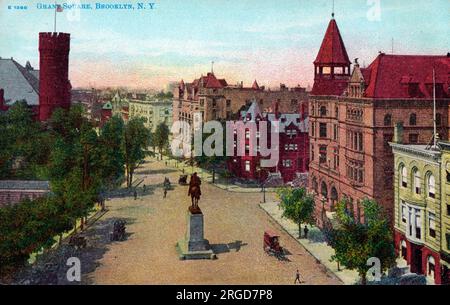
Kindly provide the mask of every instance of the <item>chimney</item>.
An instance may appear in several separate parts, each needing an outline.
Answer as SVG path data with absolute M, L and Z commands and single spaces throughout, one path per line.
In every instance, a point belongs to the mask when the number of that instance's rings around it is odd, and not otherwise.
M 393 142 L 399 144 L 403 144 L 403 122 L 398 122 L 395 124 L 394 131 L 394 137 Z

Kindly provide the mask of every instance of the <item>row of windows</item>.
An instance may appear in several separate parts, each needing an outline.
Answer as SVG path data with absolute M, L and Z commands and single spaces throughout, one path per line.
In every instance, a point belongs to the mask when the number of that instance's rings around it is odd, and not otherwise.
M 411 113 L 409 117 L 409 125 L 412 126 L 416 126 L 417 124 L 417 116 L 415 113 Z M 384 126 L 392 126 L 392 115 L 390 114 L 386 114 L 384 118 Z M 436 116 L 436 124 L 437 126 L 441 126 L 442 124 L 442 115 L 439 113 L 437 113 Z
M 401 207 L 401 220 L 407 227 L 407 235 L 416 239 L 421 240 L 423 236 L 422 233 L 423 232 L 422 227 L 422 220 L 423 214 L 421 209 L 416 208 L 405 205 L 407 204 L 402 200 Z M 428 228 L 428 233 L 429 237 L 436 238 L 436 216 L 433 212 L 428 212 L 427 224 Z
M 348 130 L 347 133 L 347 147 L 353 149 L 351 150 L 359 151 L 363 151 L 364 147 L 363 133 L 361 132 L 356 132 Z
M 364 183 L 364 169 L 363 164 L 356 162 L 348 162 L 347 167 L 347 178 L 352 181 L 359 183 Z
M 436 191 L 435 178 L 431 172 L 427 172 L 425 176 L 427 197 L 431 198 L 435 198 Z M 421 181 L 421 175 L 420 171 L 415 167 L 412 171 L 412 189 L 414 193 L 418 195 L 422 194 Z M 402 165 L 400 168 L 400 176 L 401 186 L 404 188 L 408 188 L 408 174 L 406 166 Z
M 282 165 L 282 166 L 286 168 L 290 168 L 294 166 L 294 161 L 290 159 L 285 159 L 281 161 Z M 245 171 L 247 172 L 251 172 L 251 161 L 245 161 Z M 297 169 L 303 169 L 303 166 L 304 160 L 300 158 L 297 161 Z M 306 167 L 308 167 L 308 160 L 306 160 Z M 234 159 L 234 162 L 237 162 L 237 159 Z

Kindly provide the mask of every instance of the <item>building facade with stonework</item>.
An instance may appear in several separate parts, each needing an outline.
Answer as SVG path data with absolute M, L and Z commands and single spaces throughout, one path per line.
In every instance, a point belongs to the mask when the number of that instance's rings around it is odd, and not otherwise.
M 241 131 L 235 132 L 234 147 L 234 156 L 228 157 L 228 169 L 234 176 L 242 179 L 260 183 L 266 181 L 271 172 L 279 175 L 284 183 L 291 182 L 297 179 L 301 175 L 307 173 L 309 161 L 309 148 L 308 125 L 307 107 L 300 108 L 299 113 L 281 113 L 277 111 L 278 106 L 274 105 L 275 112 L 265 113 L 260 110 L 258 102 L 254 101 L 248 109 L 241 112 L 241 117 L 240 121 L 245 124 L 250 123 L 256 123 L 256 129 L 248 128 L 244 127 L 245 139 L 245 154 L 239 157 L 238 150 L 238 135 Z M 268 158 L 261 155 L 260 146 L 261 136 L 267 137 L 268 148 L 272 148 L 273 143 L 270 132 L 270 126 L 277 121 L 279 128 L 279 140 L 278 145 L 273 152 L 277 154 L 278 160 L 277 165 L 273 167 L 263 167 L 261 160 Z M 260 122 L 268 122 L 267 135 L 262 135 L 260 127 Z M 251 151 L 255 151 L 252 155 Z
M 239 119 L 239 114 L 245 107 L 249 107 L 254 99 L 258 102 L 260 109 L 265 111 L 270 109 L 274 101 L 278 101 L 281 113 L 295 113 L 299 109 L 300 105 L 308 102 L 308 95 L 305 89 L 300 87 L 292 88 L 288 88 L 281 83 L 279 90 L 271 90 L 257 84 L 256 79 L 251 87 L 244 87 L 242 83 L 237 85 L 229 85 L 225 79 L 218 79 L 213 73 L 209 73 L 205 76 L 202 76 L 191 83 L 186 83 L 182 80 L 174 90 L 173 107 L 173 121 L 185 121 L 192 125 L 195 112 L 200 112 L 203 118 L 203 122 L 214 120 L 235 120 Z
M 394 158 L 395 219 L 395 247 L 399 260 L 399 266 L 408 266 L 411 272 L 426 275 L 430 283 L 439 284 L 450 284 L 450 143 L 441 141 L 436 149 L 423 145 L 406 145 L 399 143 L 392 143 Z
M 404 122 L 404 143 L 427 144 L 432 139 L 433 131 L 433 67 L 436 72 L 437 119 L 438 131 L 441 138 L 447 139 L 449 132 L 449 85 L 450 59 L 449 55 L 439 56 L 417 56 L 380 54 L 367 68 L 361 68 L 356 60 L 352 73 L 350 73 L 350 61 L 342 38 L 334 17 L 330 22 L 315 62 L 315 80 L 309 101 L 310 135 L 310 163 L 309 190 L 316 193 L 316 205 L 318 215 L 322 215 L 322 210 L 332 211 L 338 200 L 345 198 L 352 204 L 355 214 L 363 217 L 360 205 L 361 200 L 366 197 L 374 199 L 386 209 L 388 215 L 393 216 L 394 200 L 393 177 L 394 172 L 393 153 L 388 143 L 392 141 L 395 123 Z

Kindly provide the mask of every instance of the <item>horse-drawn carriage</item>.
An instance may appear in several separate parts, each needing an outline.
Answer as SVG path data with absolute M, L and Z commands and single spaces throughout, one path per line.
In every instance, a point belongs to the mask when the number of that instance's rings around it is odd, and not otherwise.
M 180 175 L 180 177 L 178 181 L 179 185 L 188 185 L 187 178 L 188 180 L 188 175 Z
M 275 256 L 277 259 L 282 260 L 285 258 L 285 253 L 284 249 L 280 246 L 279 241 L 280 236 L 277 234 L 271 231 L 265 231 L 264 234 L 263 244 L 263 248 L 266 253 L 271 256 Z

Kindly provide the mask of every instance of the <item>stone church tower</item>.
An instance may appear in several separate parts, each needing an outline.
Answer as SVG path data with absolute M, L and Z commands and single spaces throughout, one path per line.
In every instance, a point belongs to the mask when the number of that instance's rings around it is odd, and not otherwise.
M 69 81 L 68 74 L 70 43 L 70 34 L 64 33 L 39 33 L 40 70 L 39 77 L 39 121 L 47 121 L 51 116 L 53 111 L 57 108 L 63 108 L 67 109 L 70 107 L 71 95 L 71 86 Z

